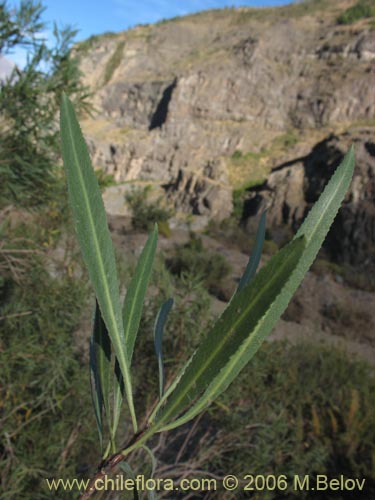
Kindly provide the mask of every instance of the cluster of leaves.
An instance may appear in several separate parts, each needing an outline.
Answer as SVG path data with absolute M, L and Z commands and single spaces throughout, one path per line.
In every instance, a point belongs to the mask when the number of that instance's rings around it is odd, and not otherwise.
M 351 24 L 361 19 L 369 18 L 375 16 L 375 6 L 373 0 L 358 0 L 357 3 L 347 9 L 338 17 L 337 22 L 340 24 Z
M 148 417 L 146 426 L 139 431 L 134 402 L 132 375 L 132 360 L 146 293 L 156 252 L 157 226 L 151 232 L 139 258 L 134 275 L 128 286 L 124 301 L 121 305 L 114 252 L 107 224 L 103 203 L 85 143 L 72 104 L 64 94 L 61 109 L 61 126 L 63 159 L 67 175 L 69 195 L 79 243 L 97 299 L 94 329 L 90 351 L 93 401 L 104 461 L 98 474 L 103 474 L 103 469 L 121 461 L 132 451 L 141 447 L 156 433 L 180 427 L 201 413 L 227 389 L 253 356 L 284 310 L 316 256 L 332 223 L 350 183 L 354 168 L 354 151 L 350 150 L 292 241 L 271 258 L 256 275 L 265 235 L 265 215 L 261 218 L 254 249 L 237 289 L 224 312 L 202 339 L 196 351 L 180 370 L 164 392 L 164 380 L 162 338 L 165 324 L 172 305 L 171 298 L 163 303 L 155 321 L 154 342 L 159 368 L 159 400 Z M 123 449 L 117 450 L 116 436 L 123 399 L 126 399 L 135 436 Z M 108 457 L 112 451 L 116 455 Z
M 80 73 L 76 59 L 71 56 L 70 47 L 76 32 L 69 27 L 58 29 L 56 24 L 53 29 L 55 44 L 51 49 L 40 34 L 48 28 L 41 18 L 44 9 L 41 4 L 29 0 L 20 3 L 19 9 L 11 9 L 4 0 L 0 4 L 0 55 L 5 55 L 17 47 L 27 49 L 27 63 L 23 69 L 15 67 L 11 75 L 0 83 L 0 204 L 4 205 L 11 200 L 15 203 L 29 206 L 41 203 L 46 200 L 56 184 L 60 144 L 56 122 L 62 90 L 71 96 L 79 109 L 88 109 L 88 90 L 80 83 Z

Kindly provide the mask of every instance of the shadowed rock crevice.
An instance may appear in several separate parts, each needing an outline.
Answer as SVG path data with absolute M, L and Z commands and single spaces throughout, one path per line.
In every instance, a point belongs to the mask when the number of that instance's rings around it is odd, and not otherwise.
M 175 88 L 177 83 L 177 78 L 170 85 L 166 87 L 154 113 L 151 118 L 149 129 L 150 131 L 156 128 L 161 128 L 166 121 L 168 113 L 169 104 L 171 100 L 173 92 Z

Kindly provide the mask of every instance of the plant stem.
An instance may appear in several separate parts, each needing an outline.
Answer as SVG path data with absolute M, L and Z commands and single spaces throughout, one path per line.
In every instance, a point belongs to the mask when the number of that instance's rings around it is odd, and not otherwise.
M 138 448 L 150 437 L 156 432 L 156 428 L 145 427 L 131 438 L 121 451 L 115 453 L 100 463 L 96 473 L 89 482 L 84 493 L 80 496 L 78 500 L 86 500 L 93 496 L 97 490 L 97 481 L 101 480 L 106 476 L 111 473 L 111 471 L 133 451 Z

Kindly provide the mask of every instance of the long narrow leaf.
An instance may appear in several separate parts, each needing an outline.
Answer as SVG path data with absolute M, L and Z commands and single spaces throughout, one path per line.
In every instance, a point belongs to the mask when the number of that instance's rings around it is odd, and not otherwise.
M 135 272 L 127 291 L 123 307 L 123 316 L 124 332 L 128 356 L 130 363 L 133 355 L 135 341 L 137 335 L 142 314 L 144 300 L 151 273 L 157 245 L 158 231 L 156 223 L 152 232 L 151 232 L 147 241 L 138 260 Z
M 116 358 L 115 363 L 113 381 L 113 412 L 112 435 L 112 443 L 115 443 L 116 432 L 118 427 L 121 411 L 122 403 L 124 395 L 124 382 L 122 374 L 119 365 L 118 361 Z
M 279 295 L 298 261 L 304 248 L 304 239 L 301 238 L 292 242 L 271 259 L 261 270 L 251 283 L 241 291 L 237 293 L 207 336 L 203 339 L 175 389 L 160 412 L 156 419 L 156 425 L 165 428 L 165 424 L 175 417 L 205 391 L 211 382 L 217 377 L 227 364 L 239 359 L 239 353 L 242 354 L 245 344 L 247 352 L 249 335 L 253 332 L 269 308 Z
M 127 291 L 124 302 L 122 312 L 123 317 L 124 333 L 129 363 L 131 363 L 136 339 L 142 314 L 144 300 L 149 281 L 151 274 L 156 251 L 158 234 L 158 228 L 156 223 L 153 230 L 150 234 L 138 260 L 135 272 Z M 123 392 L 123 382 L 121 379 L 121 374 L 117 372 L 114 381 L 114 400 L 113 423 L 113 432 L 115 433 L 117 429 L 120 415 Z
M 227 362 L 222 363 L 222 370 L 208 374 L 209 384 L 205 380 L 201 386 L 207 387 L 204 393 L 187 412 L 175 421 L 168 423 L 197 397 L 197 390 L 196 383 L 199 379 L 194 378 L 192 367 L 199 368 L 195 361 L 200 356 L 200 361 L 204 363 L 204 356 L 199 353 L 206 349 L 207 343 L 206 339 L 193 357 L 183 369 L 183 375 L 179 375 L 180 379 L 171 395 L 159 404 L 151 416 L 150 420 L 156 419 L 155 423 L 158 428 L 164 430 L 173 428 L 188 421 L 210 404 L 217 396 L 225 390 L 256 351 L 264 338 L 271 330 L 284 310 L 312 263 L 335 217 L 351 181 L 355 163 L 354 150 L 351 148 L 301 227 L 292 243 L 298 244 L 300 238 L 304 238 L 306 244 L 281 292 L 274 301 L 269 303 L 266 312 L 254 328 L 249 328 L 249 336 Z M 273 257 L 267 266 L 261 270 L 252 282 L 236 295 L 213 329 L 219 330 L 217 325 L 224 326 L 230 310 L 234 313 L 233 307 L 244 295 L 260 285 L 269 272 L 269 266 L 276 262 L 285 248 Z M 233 314 L 232 322 L 238 321 Z M 256 309 L 252 310 L 251 315 L 256 314 Z M 166 399 L 166 405 L 162 407 Z
M 111 369 L 111 346 L 110 339 L 97 302 L 96 301 L 96 306 L 94 322 L 94 326 L 92 340 L 92 355 L 95 356 L 94 365 L 97 369 L 97 376 L 100 390 L 102 397 L 104 409 L 108 419 L 108 423 L 110 426 L 110 379 L 112 370 Z
M 90 369 L 90 374 L 91 394 L 94 411 L 98 430 L 101 450 L 103 450 L 103 398 L 100 383 L 99 376 L 99 372 L 97 364 L 97 356 L 96 356 L 94 340 L 92 335 L 90 339 L 90 346 L 89 355 L 90 359 L 89 363 Z
M 88 151 L 72 105 L 66 95 L 62 96 L 61 113 L 61 126 L 62 152 L 67 178 L 70 203 L 73 213 L 77 236 L 83 256 L 99 305 L 105 323 L 124 379 L 126 393 L 134 429 L 137 428 L 132 392 L 128 357 L 123 332 L 123 327 L 120 303 L 118 281 L 113 247 L 107 223 L 105 211 L 98 184 L 91 163 Z
M 156 357 L 157 355 L 159 374 L 159 393 L 161 399 L 164 391 L 164 375 L 163 358 L 162 343 L 164 331 L 165 324 L 170 311 L 173 305 L 173 299 L 169 298 L 166 302 L 163 303 L 159 311 L 155 322 L 154 331 L 154 342 Z
M 243 289 L 252 279 L 254 277 L 260 261 L 264 242 L 265 237 L 266 223 L 266 217 L 267 211 L 264 211 L 261 215 L 257 230 L 256 239 L 252 253 L 244 273 L 239 283 L 237 290 L 239 291 Z

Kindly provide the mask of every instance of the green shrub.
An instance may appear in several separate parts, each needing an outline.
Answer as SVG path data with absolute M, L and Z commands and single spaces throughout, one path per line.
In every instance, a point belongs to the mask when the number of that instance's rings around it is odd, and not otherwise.
M 5 55 L 11 51 L 25 46 L 27 51 L 27 64 L 21 69 L 15 68 L 8 79 L 0 81 L 0 206 L 5 206 L 9 203 L 26 206 L 39 205 L 48 201 L 58 188 L 59 175 L 60 141 L 56 124 L 62 90 L 69 94 L 81 110 L 89 110 L 88 100 L 88 90 L 81 82 L 81 75 L 77 60 L 70 51 L 70 47 L 77 32 L 69 27 L 58 29 L 55 24 L 53 31 L 55 41 L 53 47 L 47 46 L 46 41 L 35 34 L 45 32 L 48 26 L 41 19 L 44 6 L 31 0 L 25 0 L 16 8 L 10 8 L 5 1 L 0 3 L 0 55 Z
M 135 229 L 144 230 L 151 230 L 155 223 L 160 224 L 162 230 L 167 237 L 170 233 L 169 227 L 167 223 L 173 214 L 172 209 L 162 206 L 162 202 L 161 198 L 153 202 L 147 199 L 150 192 L 150 185 L 142 189 L 136 189 L 125 196 L 125 199 L 132 211 L 132 224 Z
M 361 19 L 365 18 L 369 18 L 375 16 L 375 6 L 373 0 L 359 0 L 356 4 L 352 6 L 347 9 L 338 17 L 337 22 L 340 24 L 351 24 Z
M 91 452 L 93 440 L 96 435 L 94 419 L 89 411 L 90 399 L 87 389 L 88 377 L 87 368 L 78 357 L 74 337 L 87 293 L 86 286 L 66 273 L 64 278 L 54 279 L 45 270 L 46 262 L 38 255 L 28 255 L 30 262 L 27 274 L 22 274 L 22 282 L 18 283 L 6 272 L 1 290 L 0 325 L 1 377 L 0 388 L 0 467 L 3 472 L 0 476 L 0 498 L 18 498 L 48 499 L 51 493 L 46 490 L 45 478 L 59 475 L 65 478 L 79 476 L 84 470 L 86 462 L 95 459 Z M 59 492 L 59 498 L 71 498 L 71 493 Z
M 95 174 L 97 178 L 99 186 L 102 190 L 108 187 L 115 185 L 116 183 L 114 179 L 114 175 L 106 173 L 104 170 L 99 168 L 95 170 Z
M 277 475 L 310 474 L 312 478 L 317 474 L 325 474 L 329 477 L 345 476 L 366 478 L 367 485 L 362 497 L 358 490 L 356 498 L 372 499 L 375 492 L 375 429 L 373 425 L 375 417 L 375 383 L 370 367 L 331 347 L 324 347 L 304 342 L 294 346 L 281 342 L 276 342 L 265 345 L 240 377 L 239 383 L 228 391 L 210 412 L 210 420 L 207 424 L 214 436 L 216 427 L 221 428 L 220 441 L 211 440 L 211 450 L 196 448 L 195 453 L 199 450 L 207 457 L 199 466 L 218 475 L 229 473 L 241 476 L 247 473 L 264 475 L 271 474 Z M 293 491 L 290 487 L 287 498 L 310 498 L 314 500 L 327 500 L 326 493 Z M 257 500 L 281 499 L 279 491 L 256 492 L 251 497 Z M 195 462 L 199 463 L 200 457 L 195 455 Z M 336 498 L 350 498 L 344 495 Z
M 231 266 L 222 254 L 204 249 L 203 244 L 201 239 L 192 234 L 188 243 L 176 249 L 175 254 L 167 263 L 169 269 L 173 273 L 179 276 L 187 273 L 201 280 L 209 292 L 220 297 L 223 291 L 222 288 L 231 270 Z

